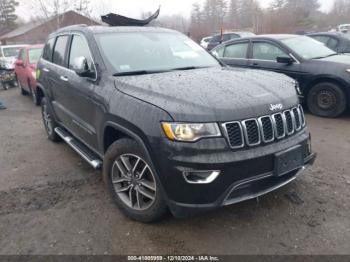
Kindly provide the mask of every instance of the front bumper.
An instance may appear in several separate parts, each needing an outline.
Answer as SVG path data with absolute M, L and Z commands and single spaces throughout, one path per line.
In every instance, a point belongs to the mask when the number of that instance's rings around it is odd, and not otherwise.
M 174 216 L 179 217 L 187 216 L 199 212 L 211 210 L 221 206 L 229 205 L 257 197 L 266 194 L 279 188 L 291 182 L 299 176 L 308 166 L 313 164 L 316 155 L 309 152 L 309 133 L 305 131 L 297 135 L 273 144 L 237 151 L 233 151 L 229 149 L 225 140 L 217 139 L 204 140 L 197 144 L 159 143 L 159 152 L 157 161 L 158 165 L 157 170 L 164 190 L 167 197 L 169 207 Z M 300 168 L 282 176 L 275 176 L 274 167 L 275 154 L 286 150 L 297 145 L 301 145 L 303 153 L 304 165 Z M 183 172 L 192 170 L 220 170 L 220 174 L 212 183 L 206 184 L 190 184 L 184 179 Z

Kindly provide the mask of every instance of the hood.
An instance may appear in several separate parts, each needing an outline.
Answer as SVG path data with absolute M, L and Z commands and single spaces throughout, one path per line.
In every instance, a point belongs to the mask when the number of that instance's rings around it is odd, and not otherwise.
M 338 63 L 343 64 L 349 66 L 350 66 L 350 55 L 348 54 L 338 54 L 340 55 L 336 55 L 320 59 L 314 60 L 315 61 L 319 61 L 333 63 Z
M 169 113 L 175 121 L 212 122 L 231 121 L 244 119 L 271 114 L 275 112 L 270 111 L 271 104 L 282 104 L 284 109 L 294 107 L 298 102 L 295 86 L 295 81 L 288 77 L 280 74 L 259 70 L 223 68 L 212 68 L 144 75 L 132 76 L 120 76 L 115 78 L 116 89 L 124 93 L 137 98 L 161 108 Z

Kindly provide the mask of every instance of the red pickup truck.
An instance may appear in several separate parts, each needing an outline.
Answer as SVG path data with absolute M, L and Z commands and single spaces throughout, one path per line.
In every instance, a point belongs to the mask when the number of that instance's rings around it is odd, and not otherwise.
M 15 71 L 18 83 L 21 90 L 21 94 L 24 95 L 30 94 L 32 96 L 34 104 L 39 105 L 41 101 L 39 93 L 37 92 L 36 83 L 36 69 L 37 63 L 42 53 L 43 45 L 31 45 L 33 46 L 28 46 L 21 48 L 18 58 L 15 64 Z

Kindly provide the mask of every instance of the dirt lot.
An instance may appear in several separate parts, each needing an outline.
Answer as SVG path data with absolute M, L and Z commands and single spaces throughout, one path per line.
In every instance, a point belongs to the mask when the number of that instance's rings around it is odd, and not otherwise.
M 177 220 L 170 217 L 161 223 L 149 225 L 140 224 L 127 219 L 115 208 L 104 189 L 99 172 L 95 172 L 84 162 L 65 144 L 53 144 L 47 140 L 41 121 L 40 109 L 32 104 L 30 98 L 20 96 L 18 88 L 0 92 L 0 99 L 9 107 L 0 113 L 0 254 L 209 254 L 350 254 L 350 116 L 334 120 L 329 120 L 308 116 L 308 122 L 313 134 L 313 146 L 319 157 L 314 167 L 293 183 L 282 189 L 259 199 L 232 206 L 199 216 L 183 220 Z

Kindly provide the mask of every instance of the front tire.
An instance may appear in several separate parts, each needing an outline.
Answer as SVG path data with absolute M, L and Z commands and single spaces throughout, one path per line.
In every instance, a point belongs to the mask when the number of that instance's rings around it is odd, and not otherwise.
M 167 212 L 167 208 L 159 180 L 146 154 L 141 146 L 133 140 L 129 139 L 121 139 L 111 145 L 106 154 L 104 160 L 103 173 L 104 181 L 111 196 L 115 203 L 126 216 L 134 220 L 141 222 L 148 223 L 157 221 L 163 218 Z
M 55 128 L 58 127 L 58 126 L 54 119 L 49 107 L 48 106 L 46 98 L 44 97 L 42 100 L 41 106 L 42 110 L 42 117 L 45 129 L 49 140 L 53 141 L 54 142 L 59 142 L 62 140 L 61 139 L 57 134 L 55 131 Z
M 312 87 L 308 94 L 307 101 L 308 107 L 312 114 L 322 117 L 333 118 L 339 117 L 342 113 L 343 114 L 346 109 L 346 103 L 347 105 L 346 97 L 342 89 L 336 84 L 328 82 L 324 82 L 326 83 L 321 83 L 316 85 Z

